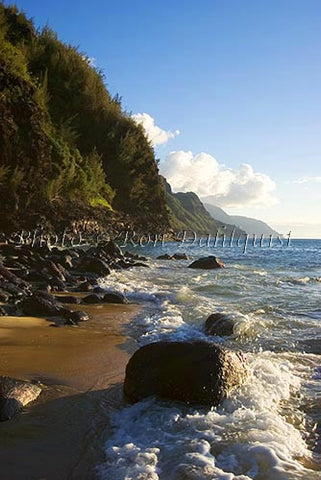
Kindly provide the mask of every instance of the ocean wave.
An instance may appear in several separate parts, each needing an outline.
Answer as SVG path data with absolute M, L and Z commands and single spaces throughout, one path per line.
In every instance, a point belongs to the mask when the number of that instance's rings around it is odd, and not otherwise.
M 250 355 L 249 362 L 252 372 L 249 382 L 241 388 L 219 408 L 205 409 L 194 409 L 175 402 L 167 402 L 149 398 L 114 414 L 112 418 L 113 433 L 105 447 L 105 462 L 99 466 L 100 479 L 127 480 L 177 480 L 181 479 L 206 480 L 253 480 L 258 478 L 266 480 L 303 479 L 315 480 L 321 477 L 319 473 L 304 467 L 296 458 L 308 458 L 310 454 L 299 430 L 279 414 L 280 402 L 290 402 L 294 391 L 300 387 L 301 379 L 295 375 L 292 363 L 285 358 L 265 352 L 260 355 Z

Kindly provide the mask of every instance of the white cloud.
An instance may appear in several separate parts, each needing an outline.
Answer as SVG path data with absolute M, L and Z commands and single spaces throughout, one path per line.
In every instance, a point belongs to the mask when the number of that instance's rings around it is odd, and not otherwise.
M 175 130 L 174 132 L 164 130 L 156 125 L 153 117 L 146 113 L 138 113 L 131 116 L 137 123 L 142 125 L 146 133 L 147 138 L 149 139 L 153 146 L 154 146 L 166 143 L 168 140 L 173 138 L 180 134 L 179 130 Z
M 217 160 L 212 156 L 206 153 L 200 153 L 195 155 L 190 151 L 173 151 L 160 163 L 160 171 L 167 179 L 174 191 L 193 191 L 199 195 L 204 201 L 224 207 L 269 206 L 273 205 L 277 203 L 274 193 L 276 186 L 273 180 L 267 175 L 261 173 L 255 172 L 250 164 L 242 164 L 236 169 L 231 169 L 219 164 Z
M 318 182 L 317 183 L 321 182 L 321 176 L 303 176 L 298 179 L 293 181 L 293 183 L 298 184 L 302 184 L 314 182 Z

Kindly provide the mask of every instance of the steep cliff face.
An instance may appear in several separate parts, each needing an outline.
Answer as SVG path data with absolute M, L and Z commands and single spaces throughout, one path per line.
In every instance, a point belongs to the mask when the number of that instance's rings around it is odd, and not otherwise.
M 47 114 L 36 99 L 36 90 L 31 81 L 15 71 L 10 61 L 2 59 L 0 66 L 0 99 L 1 103 L 0 116 L 0 196 L 1 208 L 0 217 L 1 225 L 8 228 L 13 227 L 19 216 L 23 217 L 26 212 L 37 208 L 42 200 L 47 177 L 51 175 L 51 153 L 52 147 L 50 138 L 46 129 L 47 123 Z
M 118 97 L 113 98 L 106 88 L 103 74 L 91 64 L 85 55 L 76 48 L 61 42 L 55 33 L 47 27 L 37 32 L 32 22 L 15 7 L 7 7 L 0 1 L 0 172 L 1 228 L 7 232 L 19 228 L 31 228 L 42 219 L 55 226 L 85 217 L 99 218 L 99 222 L 108 222 L 111 212 L 117 212 L 125 218 L 131 216 L 134 223 L 156 230 L 167 228 L 168 222 L 163 187 L 153 149 L 140 126 L 124 111 Z
M 226 224 L 218 220 L 213 218 L 205 208 L 198 196 L 193 192 L 182 193 L 184 192 L 173 193 L 169 183 L 163 178 L 166 200 L 170 213 L 170 223 L 172 228 L 177 231 L 187 229 L 200 233 L 215 235 L 218 230 L 230 235 L 234 228 L 235 231 L 235 235 L 241 235 L 245 233 L 242 230 L 233 226 L 235 225 Z
M 219 220 L 223 222 L 234 224 L 243 230 L 250 235 L 256 234 L 257 236 L 264 235 L 269 235 L 278 236 L 279 233 L 273 229 L 267 224 L 263 221 L 248 217 L 235 215 L 228 215 L 222 208 L 209 204 L 204 204 L 206 210 L 210 213 L 212 217 Z

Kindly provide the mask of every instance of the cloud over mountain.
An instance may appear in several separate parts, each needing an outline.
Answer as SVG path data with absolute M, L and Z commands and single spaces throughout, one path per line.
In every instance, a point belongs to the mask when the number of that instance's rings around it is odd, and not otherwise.
M 181 192 L 193 191 L 199 195 L 204 201 L 223 207 L 268 206 L 274 205 L 277 201 L 274 192 L 276 187 L 275 183 L 268 175 L 254 171 L 251 165 L 247 164 L 241 164 L 237 169 L 232 169 L 220 164 L 214 157 L 206 153 L 200 153 L 195 155 L 190 151 L 172 151 L 160 164 L 160 173 L 165 176 L 171 185 L 174 191 L 183 191 Z
M 175 130 L 174 132 L 167 130 L 167 131 L 163 129 L 156 125 L 155 126 L 155 121 L 153 117 L 146 113 L 138 113 L 131 116 L 137 123 L 142 125 L 145 131 L 148 138 L 151 142 L 153 146 L 155 146 L 166 143 L 170 139 L 174 138 L 180 134 L 179 130 Z

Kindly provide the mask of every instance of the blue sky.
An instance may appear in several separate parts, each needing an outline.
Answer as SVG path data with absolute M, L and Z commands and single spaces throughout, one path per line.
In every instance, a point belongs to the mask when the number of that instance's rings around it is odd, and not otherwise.
M 244 214 L 267 220 L 281 231 L 291 228 L 297 236 L 321 237 L 321 153 L 321 0 L 216 0 L 163 2 L 125 0 L 116 2 L 97 0 L 87 1 L 17 0 L 17 4 L 40 26 L 48 22 L 63 41 L 79 46 L 105 74 L 107 86 L 113 94 L 119 93 L 127 110 L 134 113 L 145 113 L 153 117 L 155 124 L 166 131 L 181 131 L 166 142 L 155 146 L 156 152 L 164 164 L 164 171 L 177 189 L 192 188 L 204 198 L 210 196 L 231 214 Z M 185 183 L 181 181 L 185 167 L 202 168 L 203 175 L 196 175 Z M 235 199 L 242 183 L 253 190 L 253 195 L 245 196 L 238 204 Z M 217 194 L 218 181 L 208 182 L 208 171 L 220 179 L 221 192 Z M 240 170 L 240 164 L 249 164 L 253 172 Z M 173 157 L 172 151 L 182 153 Z M 208 156 L 198 157 L 204 151 Z M 192 152 L 187 159 L 186 152 Z

